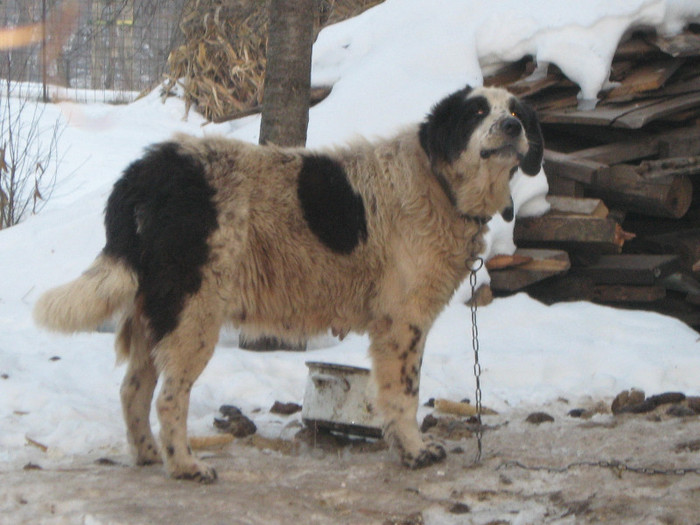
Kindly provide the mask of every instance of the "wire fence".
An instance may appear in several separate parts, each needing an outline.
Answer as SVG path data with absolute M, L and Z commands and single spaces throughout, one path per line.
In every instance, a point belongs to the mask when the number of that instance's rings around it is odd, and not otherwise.
M 35 36 L 29 45 L 0 50 L 0 79 L 34 83 L 40 86 L 45 100 L 73 100 L 79 102 L 96 102 L 123 103 L 133 101 L 142 91 L 152 88 L 163 80 L 168 55 L 177 45 L 182 36 L 179 26 L 185 0 L 0 0 L 0 26 L 5 29 L 22 27 L 33 28 Z

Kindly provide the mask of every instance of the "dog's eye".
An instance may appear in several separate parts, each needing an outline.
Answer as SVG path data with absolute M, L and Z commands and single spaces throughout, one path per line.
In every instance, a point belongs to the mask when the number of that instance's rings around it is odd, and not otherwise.
M 516 118 L 521 119 L 521 118 L 520 114 L 516 111 L 511 111 L 511 115 Z
M 478 116 L 479 115 L 483 115 L 487 112 L 482 108 L 478 108 L 476 112 Z

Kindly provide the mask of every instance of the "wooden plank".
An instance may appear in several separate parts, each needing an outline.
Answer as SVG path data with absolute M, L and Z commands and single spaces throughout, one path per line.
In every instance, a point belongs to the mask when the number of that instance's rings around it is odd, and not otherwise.
M 700 260 L 700 229 L 697 228 L 650 236 L 645 236 L 641 244 L 646 251 L 652 251 L 656 253 L 677 254 L 680 258 L 680 263 L 682 268 L 691 272 L 700 271 L 700 267 L 695 268 L 695 264 Z
M 534 70 L 535 66 L 531 58 L 525 58 L 515 62 L 507 63 L 501 67 L 492 72 L 485 73 L 483 84 L 486 87 L 511 85 L 519 80 L 525 75 Z
M 583 159 L 604 164 L 615 164 L 633 161 L 639 159 L 656 155 L 658 151 L 659 141 L 657 137 L 644 137 L 637 140 L 620 142 L 618 141 L 603 145 L 579 150 L 569 155 L 576 159 Z
M 669 136 L 663 135 L 659 137 L 658 152 L 658 156 L 661 158 L 684 157 L 700 155 L 700 126 L 696 126 L 690 127 L 679 128 L 677 134 Z
M 640 56 L 647 56 L 650 54 L 658 54 L 658 48 L 653 45 L 643 38 L 635 37 L 619 44 L 615 52 L 614 60 L 627 59 L 639 59 Z
M 545 171 L 546 176 L 549 188 L 549 195 L 565 196 L 577 198 L 582 198 L 584 195 L 584 186 L 578 182 L 567 178 L 561 177 L 549 171 Z
M 599 146 L 584 149 L 568 154 L 575 159 L 583 159 L 604 164 L 618 164 L 656 156 L 663 158 L 672 156 L 677 157 L 694 155 L 696 151 L 700 155 L 700 127 L 696 126 L 689 127 L 685 126 L 666 133 L 644 133 L 631 140 L 620 140 L 610 139 L 610 143 Z
M 622 115 L 634 108 L 625 106 L 621 108 L 598 107 L 595 109 L 587 111 L 581 111 L 575 108 L 566 108 L 562 109 L 558 108 L 546 109 L 540 110 L 538 114 L 541 123 L 546 124 L 568 124 L 598 126 L 608 126 Z
M 618 98 L 658 89 L 662 87 L 666 82 L 678 69 L 684 63 L 683 59 L 666 59 L 647 63 L 637 68 L 627 75 L 625 79 L 616 87 L 609 92 L 606 97 L 606 101 L 611 101 Z
M 591 300 L 602 303 L 612 303 L 641 302 L 645 303 L 658 301 L 666 297 L 666 289 L 661 286 L 637 286 L 615 285 L 595 285 L 593 289 Z
M 688 210 L 692 201 L 693 191 L 693 184 L 686 175 L 679 175 L 661 178 L 654 178 L 644 177 L 638 174 L 637 167 L 621 164 L 614 166 L 602 168 L 598 170 L 589 186 L 592 193 L 601 198 L 610 205 L 619 206 L 626 210 L 638 212 L 647 215 L 662 217 L 679 218 L 683 217 Z
M 574 180 L 586 184 L 590 184 L 593 180 L 595 173 L 600 169 L 607 166 L 599 162 L 577 158 L 572 155 L 551 150 L 545 149 L 544 154 L 545 171 L 554 175 Z
M 577 269 L 577 274 L 589 278 L 594 284 L 628 285 L 633 286 L 653 286 L 658 284 L 660 280 L 679 270 L 679 261 L 677 255 L 629 255 L 602 255 L 597 262 L 589 266 Z
M 527 262 L 514 267 L 490 270 L 491 281 L 490 285 L 493 291 L 511 293 L 522 289 L 530 285 L 548 278 L 568 271 L 571 265 L 568 254 L 564 250 L 530 249 L 519 248 L 515 253 L 516 257 L 531 259 Z
M 700 93 L 690 93 L 685 95 L 681 95 L 670 98 L 652 102 L 645 105 L 641 104 L 638 109 L 634 109 L 622 115 L 612 123 L 612 126 L 630 129 L 638 129 L 654 121 L 659 120 L 666 116 L 695 107 L 700 105 Z
M 517 245 L 532 247 L 561 247 L 565 249 L 591 249 L 602 250 L 615 253 L 619 252 L 626 239 L 619 225 L 613 219 L 583 216 L 558 216 L 554 214 L 545 214 L 544 216 L 533 218 L 523 218 L 517 220 L 514 229 L 514 239 Z
M 700 35 L 688 32 L 685 32 L 678 35 L 670 37 L 666 37 L 659 35 L 652 41 L 660 50 L 674 57 L 679 57 L 700 56 Z
M 639 129 L 649 123 L 669 115 L 692 108 L 700 104 L 700 93 L 695 92 L 682 95 L 664 97 L 641 101 L 634 101 L 622 104 L 602 104 L 593 110 L 583 111 L 575 109 L 553 110 L 546 110 L 539 112 L 540 121 L 545 124 L 571 124 L 605 126 L 610 126 L 627 129 Z
M 548 195 L 546 198 L 550 205 L 550 214 L 565 215 L 582 215 L 603 218 L 608 216 L 609 211 L 605 204 L 600 199 L 567 197 L 565 196 Z
M 637 169 L 638 173 L 647 179 L 681 175 L 693 176 L 700 174 L 700 156 L 685 156 L 681 157 L 667 158 L 658 160 L 641 162 Z

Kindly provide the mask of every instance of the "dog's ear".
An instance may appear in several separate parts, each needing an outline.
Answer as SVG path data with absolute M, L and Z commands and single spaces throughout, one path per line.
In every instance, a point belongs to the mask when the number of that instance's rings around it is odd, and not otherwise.
M 511 195 L 509 205 L 504 208 L 501 212 L 501 214 L 503 218 L 506 222 L 511 222 L 514 218 L 514 205 L 513 200 Z
M 544 142 L 538 118 L 535 111 L 532 107 L 525 103 L 514 98 L 511 104 L 511 111 L 518 116 L 522 123 L 525 130 L 529 146 L 528 152 L 522 160 L 520 164 L 521 170 L 526 174 L 532 176 L 537 175 L 540 171 L 542 166 L 544 147 Z
M 473 130 L 488 112 L 488 104 L 481 97 L 467 100 L 472 88 L 468 86 L 448 96 L 436 104 L 420 127 L 419 132 L 420 143 L 431 162 L 440 161 L 450 163 L 457 159 L 464 150 Z

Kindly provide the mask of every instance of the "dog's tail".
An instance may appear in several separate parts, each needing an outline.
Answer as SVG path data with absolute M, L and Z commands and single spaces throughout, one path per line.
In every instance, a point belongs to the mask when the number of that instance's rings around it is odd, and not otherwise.
M 94 330 L 103 322 L 111 318 L 114 313 L 126 307 L 134 300 L 138 285 L 137 275 L 126 263 L 103 253 L 99 255 L 90 267 L 79 277 L 73 281 L 48 291 L 39 298 L 34 309 L 34 317 L 37 324 L 51 330 L 68 333 Z

